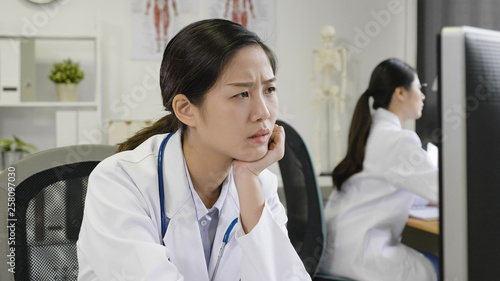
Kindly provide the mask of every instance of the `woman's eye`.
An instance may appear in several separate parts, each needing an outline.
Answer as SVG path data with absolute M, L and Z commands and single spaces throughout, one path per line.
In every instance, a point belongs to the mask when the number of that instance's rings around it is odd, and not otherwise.
M 234 96 L 235 97 L 243 98 L 248 97 L 248 92 L 246 91 L 244 92 L 243 92 Z
M 276 92 L 276 88 L 274 87 L 270 87 L 268 88 L 267 88 L 265 92 L 267 93 L 265 94 L 272 94 Z

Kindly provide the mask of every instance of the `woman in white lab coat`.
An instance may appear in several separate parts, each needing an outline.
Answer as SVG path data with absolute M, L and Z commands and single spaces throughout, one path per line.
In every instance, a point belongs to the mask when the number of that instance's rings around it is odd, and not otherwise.
M 277 194 L 277 177 L 265 169 L 284 155 L 284 130 L 275 124 L 278 107 L 275 85 L 276 62 L 273 53 L 257 36 L 240 25 L 225 20 L 213 19 L 193 23 L 181 30 L 168 44 L 164 52 L 160 73 L 160 86 L 165 109 L 171 113 L 120 145 L 120 152 L 100 163 L 90 176 L 83 220 L 77 245 L 79 265 L 79 280 L 178 280 L 197 281 L 220 280 L 311 280 L 289 239 L 285 226 L 287 216 Z M 159 180 L 164 181 L 164 206 L 166 234 L 162 234 Z M 174 132 L 163 150 L 160 145 L 169 132 Z M 228 242 L 218 262 L 224 238 Z M 233 229 L 229 226 L 237 218 L 237 222 Z M 158 157 L 163 159 L 163 165 L 158 164 Z
M 424 97 L 421 91 L 421 84 L 414 69 L 402 61 L 395 59 L 389 59 L 380 63 L 373 71 L 368 88 L 360 98 L 355 109 L 350 129 L 347 155 L 333 171 L 332 176 L 336 189 L 331 195 L 325 207 L 325 218 L 327 225 L 327 247 L 320 268 L 321 272 L 350 278 L 355 280 L 382 281 L 436 281 L 437 275 L 431 262 L 419 252 L 402 244 L 401 235 L 404 228 L 414 199 L 419 196 L 432 202 L 438 202 L 438 170 L 421 146 L 421 142 L 414 131 L 401 129 L 406 120 L 421 118 Z M 373 116 L 369 110 L 370 98 L 373 98 Z

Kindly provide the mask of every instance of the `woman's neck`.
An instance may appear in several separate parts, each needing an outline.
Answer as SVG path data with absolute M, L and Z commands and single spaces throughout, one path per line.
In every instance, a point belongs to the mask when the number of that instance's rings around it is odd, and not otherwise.
M 201 144 L 194 139 L 187 136 L 186 134 L 183 141 L 183 151 L 186 162 L 194 188 L 208 210 L 213 206 L 219 197 L 222 185 L 223 182 L 228 175 L 232 163 L 232 159 L 223 156 L 203 147 Z
M 397 116 L 400 122 L 400 126 L 403 127 L 403 125 L 406 121 L 406 119 L 402 110 L 403 109 L 398 108 L 397 106 L 393 106 L 389 105 L 390 106 L 386 109 L 391 112 Z

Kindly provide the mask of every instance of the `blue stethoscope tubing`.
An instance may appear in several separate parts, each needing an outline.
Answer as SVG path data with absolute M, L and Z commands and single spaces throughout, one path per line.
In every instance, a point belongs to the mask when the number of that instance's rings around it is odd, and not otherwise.
M 158 172 L 159 194 L 160 204 L 161 226 L 162 234 L 161 239 L 162 237 L 162 244 L 163 242 L 163 238 L 165 235 L 167 226 L 167 222 L 164 205 L 164 193 L 163 170 L 163 156 L 165 147 L 168 141 L 173 134 L 174 133 L 169 133 L 164 139 L 161 144 L 160 147 L 158 154 Z
M 165 146 L 170 138 L 174 133 L 169 133 L 163 140 L 160 146 L 158 154 L 158 176 L 159 194 L 160 204 L 161 226 L 162 234 L 161 238 L 163 244 L 163 237 L 165 236 L 167 227 L 167 220 L 165 212 L 164 201 L 164 191 L 163 168 L 163 162 Z M 238 221 L 238 218 L 235 218 L 230 224 L 227 229 L 223 237 L 222 245 L 220 249 L 216 265 L 211 280 L 214 280 L 216 273 L 226 245 L 228 243 L 230 234 L 232 230 Z

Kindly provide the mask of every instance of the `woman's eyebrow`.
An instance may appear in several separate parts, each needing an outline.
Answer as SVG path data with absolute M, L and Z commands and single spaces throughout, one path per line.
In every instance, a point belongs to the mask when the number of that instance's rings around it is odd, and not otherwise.
M 233 83 L 228 83 L 227 85 L 239 87 L 250 87 L 254 85 L 254 82 L 235 82 Z M 274 83 L 272 82 L 276 81 L 276 77 L 274 77 L 262 82 L 265 84 Z

